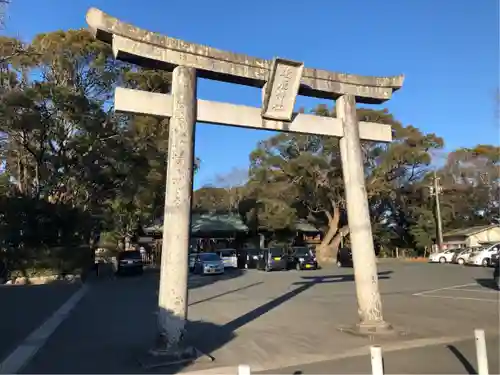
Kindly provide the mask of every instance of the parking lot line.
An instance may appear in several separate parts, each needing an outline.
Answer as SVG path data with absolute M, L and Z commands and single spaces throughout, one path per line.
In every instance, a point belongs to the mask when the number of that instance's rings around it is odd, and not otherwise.
M 468 289 L 457 288 L 452 290 L 465 291 L 471 292 L 488 293 L 494 293 L 499 294 L 499 291 L 491 290 L 486 290 Z
M 490 302 L 499 303 L 498 299 L 490 299 L 480 298 L 462 297 L 446 296 L 423 294 L 414 294 L 414 296 L 424 297 L 437 298 L 445 299 L 462 300 L 470 300 L 479 301 Z
M 421 295 L 435 292 L 439 291 L 444 290 L 454 289 L 467 286 L 478 285 L 475 283 L 467 283 L 469 284 L 464 284 L 451 286 L 447 287 L 440 288 L 424 291 L 412 294 L 415 296 L 421 296 Z
M 485 289 L 481 290 L 482 287 L 476 283 L 467 283 L 469 284 L 456 285 L 424 291 L 412 294 L 413 296 L 426 297 L 446 299 L 459 300 L 466 300 L 498 303 L 499 299 L 490 293 L 499 294 L 494 290 L 487 290 Z M 449 295 L 450 293 L 455 291 L 457 292 L 468 293 L 469 297 Z M 472 297 L 470 293 L 482 293 L 477 297 Z M 491 294 L 487 295 L 495 298 L 479 298 L 483 296 L 488 297 L 483 293 L 489 293 Z M 448 291 L 448 295 L 442 294 L 436 294 L 436 292 L 447 293 Z M 476 289 L 472 288 L 476 287 Z
M 48 319 L 39 327 L 35 330 L 9 355 L 0 364 L 0 374 L 15 374 L 26 365 L 46 342 L 59 326 L 69 315 L 88 290 L 88 287 L 85 283 L 81 288 L 76 291 L 59 309 L 54 312 L 52 316 Z

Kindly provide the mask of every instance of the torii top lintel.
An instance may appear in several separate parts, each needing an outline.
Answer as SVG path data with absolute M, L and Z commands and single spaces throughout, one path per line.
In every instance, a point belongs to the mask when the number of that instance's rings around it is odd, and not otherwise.
M 181 65 L 197 68 L 200 77 L 262 88 L 267 81 L 272 65 L 272 61 L 229 52 L 202 45 L 190 43 L 177 39 L 142 29 L 121 21 L 95 8 L 91 8 L 87 12 L 86 19 L 90 29 L 96 38 L 112 45 L 115 56 L 119 59 L 147 67 L 171 70 L 176 66 Z M 317 69 L 304 68 L 300 85 L 299 94 L 307 96 L 328 99 L 335 99 L 344 94 L 350 94 L 355 95 L 357 102 L 364 103 L 378 104 L 390 99 L 392 92 L 402 87 L 404 79 L 403 75 L 388 77 L 375 77 L 331 72 Z

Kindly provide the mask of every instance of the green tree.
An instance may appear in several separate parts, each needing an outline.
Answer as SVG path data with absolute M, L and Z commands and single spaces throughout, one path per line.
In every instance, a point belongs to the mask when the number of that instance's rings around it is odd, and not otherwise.
M 500 147 L 492 145 L 478 145 L 471 148 L 461 148 L 449 153 L 445 165 L 438 171 L 444 191 L 441 198 L 444 224 L 446 229 L 462 228 L 475 225 L 484 225 L 498 222 L 499 216 L 499 208 L 498 197 L 500 193 Z
M 349 233 L 349 228 L 345 213 L 344 189 L 338 140 L 330 137 L 281 133 L 259 144 L 257 148 L 251 155 L 250 183 L 258 187 L 266 186 L 266 190 L 274 199 L 284 201 L 294 212 L 290 211 L 290 216 L 305 218 L 315 225 L 324 228 L 324 238 L 318 249 L 319 257 L 323 262 L 332 260 L 343 237 Z M 393 127 L 394 141 L 389 144 L 362 142 L 368 195 L 375 232 L 380 234 L 389 228 L 395 234 L 385 239 L 390 243 L 394 237 L 407 237 L 406 243 L 414 242 L 410 230 L 415 220 L 406 221 L 417 215 L 409 208 L 419 204 L 413 199 L 405 199 L 405 191 L 422 180 L 431 161 L 430 151 L 443 145 L 443 140 L 433 134 L 424 134 L 412 126 L 404 126 L 386 110 L 358 109 L 358 120 L 389 124 Z M 316 115 L 334 116 L 335 111 L 330 111 L 324 106 L 320 106 L 313 111 Z M 286 192 L 285 197 L 273 192 Z
M 0 175 L 0 196 L 7 196 L 12 190 L 12 188 L 10 180 L 10 176 L 5 172 L 1 172 Z
M 219 212 L 228 211 L 230 201 L 228 191 L 224 188 L 208 186 L 205 186 L 199 189 L 198 189 L 193 192 L 193 210 L 201 212 Z
M 170 90 L 171 73 L 161 71 L 141 69 L 114 60 L 110 46 L 95 40 L 87 30 L 68 30 L 37 35 L 28 45 L 11 38 L 0 38 L 0 162 L 16 186 L 17 193 L 56 204 L 66 204 L 104 219 L 105 229 L 122 235 L 129 234 L 141 219 L 146 221 L 159 215 L 163 211 L 168 137 L 168 121 L 148 116 L 128 116 L 113 114 L 112 101 L 114 88 L 119 85 L 133 88 L 165 93 Z

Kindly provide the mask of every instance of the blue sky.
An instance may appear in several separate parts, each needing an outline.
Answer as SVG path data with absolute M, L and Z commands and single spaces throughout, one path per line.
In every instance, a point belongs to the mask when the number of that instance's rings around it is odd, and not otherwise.
M 62 29 L 86 27 L 85 14 L 88 7 L 95 6 L 117 17 L 141 27 L 186 40 L 267 59 L 277 56 L 302 61 L 307 67 L 367 75 L 406 75 L 405 86 L 385 105 L 402 123 L 415 125 L 426 132 L 434 132 L 445 138 L 447 149 L 484 143 L 499 144 L 499 128 L 495 113 L 495 94 L 499 84 L 499 17 L 498 0 L 266 0 L 241 1 L 219 0 L 167 0 L 53 0 L 47 1 L 13 0 L 8 11 L 6 33 L 28 40 L 38 33 Z M 195 187 L 216 181 L 216 177 L 248 166 L 248 156 L 259 140 L 270 137 L 268 132 L 201 124 L 197 126 L 196 155 L 202 159 L 201 169 L 195 178 Z M 256 106 L 260 106 L 260 93 L 257 89 L 202 80 L 198 92 L 199 98 Z M 296 105 L 308 108 L 327 101 L 299 97 Z

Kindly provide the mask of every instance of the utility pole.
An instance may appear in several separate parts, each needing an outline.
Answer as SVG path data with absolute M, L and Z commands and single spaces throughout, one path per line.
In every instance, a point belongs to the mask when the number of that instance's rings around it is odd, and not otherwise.
M 437 175 L 435 170 L 433 173 L 433 184 L 429 188 L 431 196 L 434 196 L 435 200 L 435 213 L 437 232 L 437 241 L 438 249 L 441 251 L 443 247 L 442 223 L 441 215 L 440 206 L 439 194 L 441 194 L 443 190 L 439 183 L 439 179 Z

